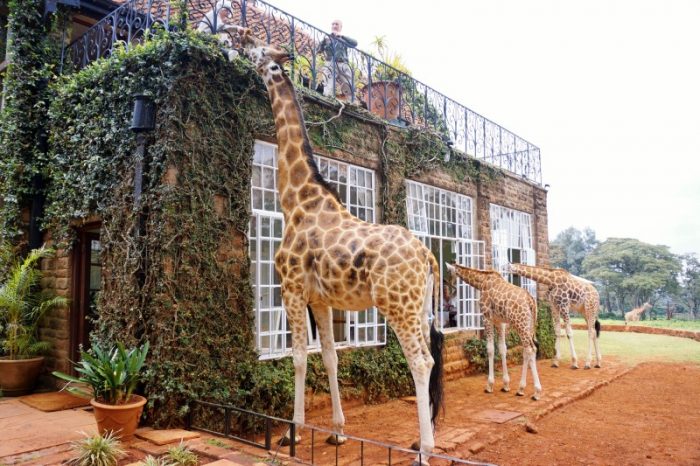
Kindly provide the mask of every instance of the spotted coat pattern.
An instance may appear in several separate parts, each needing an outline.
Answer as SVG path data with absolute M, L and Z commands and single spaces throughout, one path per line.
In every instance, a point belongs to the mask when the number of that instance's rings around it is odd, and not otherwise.
M 363 310 L 375 305 L 397 335 L 415 380 L 422 452 L 431 452 L 434 446 L 428 392 L 429 378 L 434 362 L 429 349 L 430 341 L 429 313 L 439 300 L 439 269 L 436 259 L 426 246 L 403 227 L 367 223 L 350 214 L 320 175 L 314 161 L 301 110 L 293 85 L 280 66 L 289 58 L 287 53 L 273 46 L 262 44 L 245 28 L 232 28 L 240 35 L 246 54 L 252 61 L 267 87 L 276 128 L 278 147 L 278 189 L 285 222 L 282 243 L 275 257 L 275 265 L 281 281 L 282 297 L 292 335 L 292 353 L 295 370 L 295 398 L 294 423 L 304 423 L 304 387 L 307 353 L 306 319 L 308 306 L 317 322 L 324 364 L 329 375 L 335 434 L 328 441 L 341 443 L 344 423 L 337 382 L 337 358 L 333 341 L 332 308 L 350 311 Z
M 601 363 L 601 357 L 596 326 L 599 310 L 600 299 L 598 291 L 590 282 L 575 276 L 565 270 L 519 264 L 510 264 L 511 272 L 531 279 L 541 284 L 549 286 L 548 299 L 553 308 L 553 315 L 555 330 L 557 336 L 555 357 L 552 366 L 558 367 L 560 356 L 559 340 L 560 336 L 561 320 L 563 320 L 572 356 L 572 368 L 578 369 L 577 358 L 573 342 L 570 320 L 570 311 L 576 311 L 583 316 L 587 324 L 589 340 L 588 353 L 585 365 L 586 370 L 590 368 L 592 347 L 595 347 L 596 357 L 596 367 L 599 368 Z
M 457 276 L 467 283 L 480 291 L 479 305 L 483 316 L 489 360 L 489 373 L 486 390 L 489 394 L 493 389 L 494 377 L 493 373 L 494 343 L 494 329 L 499 327 L 499 349 L 502 359 L 503 376 L 504 384 L 503 391 L 509 391 L 509 378 L 506 361 L 506 352 L 505 333 L 508 324 L 518 335 L 523 345 L 523 366 L 520 386 L 517 394 L 523 396 L 526 383 L 527 369 L 530 365 L 535 386 L 535 392 L 534 399 L 539 399 L 542 391 L 536 365 L 536 354 L 535 335 L 537 319 L 537 306 L 533 297 L 525 290 L 508 282 L 497 272 L 492 270 L 488 271 L 469 268 L 455 264 L 453 269 Z

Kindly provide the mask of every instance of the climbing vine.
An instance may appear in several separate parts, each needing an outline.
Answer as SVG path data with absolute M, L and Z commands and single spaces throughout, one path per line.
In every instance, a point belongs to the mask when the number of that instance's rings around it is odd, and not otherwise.
M 40 142 L 44 127 L 49 96 L 48 84 L 54 74 L 55 66 L 60 49 L 60 43 L 53 34 L 60 15 L 54 15 L 54 24 L 47 24 L 44 18 L 44 0 L 11 0 L 7 3 L 9 8 L 8 27 L 13 38 L 7 45 L 7 51 L 11 59 L 6 72 L 5 84 L 5 104 L 0 115 L 0 238 L 16 241 L 22 235 L 21 220 L 21 210 L 35 192 L 32 181 L 36 176 L 42 176 L 47 166 L 47 159 Z

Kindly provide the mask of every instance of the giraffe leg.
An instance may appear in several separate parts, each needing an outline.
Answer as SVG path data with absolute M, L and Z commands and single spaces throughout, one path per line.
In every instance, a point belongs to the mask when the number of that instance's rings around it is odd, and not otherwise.
M 502 364 L 503 380 L 503 384 L 502 392 L 509 392 L 510 388 L 510 379 L 507 366 L 507 357 L 506 334 L 507 328 L 506 324 L 501 324 L 499 335 L 499 351 L 501 354 Z
M 560 354 L 561 328 L 561 321 L 560 317 L 557 312 L 554 321 L 555 343 L 555 355 L 551 366 L 555 368 L 559 367 Z
M 529 355 L 529 363 L 533 378 L 533 383 L 535 388 L 535 392 L 531 399 L 536 401 L 540 399 L 542 392 L 542 388 L 539 377 L 537 368 L 536 353 L 536 349 L 531 346 L 530 345 L 528 349 Z
M 592 350 L 595 343 L 595 330 L 592 326 L 593 322 L 591 322 L 588 327 L 588 348 L 586 360 L 585 362 L 584 369 L 591 369 L 592 354 Z
M 485 323 L 487 353 L 488 357 L 488 375 L 487 384 L 485 390 L 486 393 L 492 393 L 495 380 L 494 371 L 494 326 L 489 322 Z
M 570 321 L 570 317 L 567 312 L 564 316 L 564 322 L 566 331 L 566 335 L 569 343 L 571 354 L 571 358 L 572 362 L 571 367 L 573 369 L 577 369 L 579 368 L 577 360 L 577 357 L 574 345 L 573 338 L 573 334 Z
M 315 304 L 311 306 L 313 314 L 317 324 L 322 350 L 322 357 L 325 369 L 328 375 L 332 406 L 332 415 L 333 429 L 336 433 L 329 436 L 326 441 L 333 445 L 340 445 L 345 443 L 347 438 L 343 436 L 343 431 L 345 420 L 342 409 L 337 377 L 337 367 L 338 361 L 334 343 L 332 317 L 332 308 L 328 306 L 320 304 Z
M 283 284 L 283 301 L 292 335 L 292 355 L 295 374 L 295 393 L 293 422 L 299 426 L 303 425 L 305 421 L 304 405 L 305 387 L 305 381 L 307 365 L 307 341 L 306 318 L 307 312 L 306 303 L 302 297 L 302 289 L 296 293 L 289 291 Z M 287 445 L 292 441 L 289 437 L 290 432 L 288 430 L 280 442 L 283 445 Z M 297 434 L 293 442 L 298 443 L 301 441 L 301 436 Z

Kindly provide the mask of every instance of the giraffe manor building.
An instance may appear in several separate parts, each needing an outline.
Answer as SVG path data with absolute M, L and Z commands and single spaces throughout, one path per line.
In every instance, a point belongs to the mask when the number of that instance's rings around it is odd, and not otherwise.
M 147 416 L 164 424 L 181 415 L 188 399 L 209 398 L 277 408 L 291 404 L 279 391 L 291 383 L 291 340 L 273 257 L 282 242 L 284 219 L 277 192 L 275 127 L 265 87 L 247 61 L 238 56 L 237 36 L 227 33 L 227 24 L 247 24 L 260 39 L 280 45 L 294 54 L 286 71 L 296 86 L 318 171 L 351 213 L 366 222 L 404 225 L 433 251 L 441 269 L 440 302 L 435 325 L 448 336 L 446 372 L 453 377 L 464 374 L 469 365 L 460 345 L 483 330 L 477 291 L 447 272 L 448 262 L 496 270 L 536 296 L 535 282 L 507 274 L 507 263 L 548 264 L 547 193 L 542 185 L 539 149 L 525 139 L 360 50 L 350 48 L 342 67 L 325 59 L 320 46 L 328 34 L 262 1 L 79 1 L 18 0 L 0 9 L 2 28 L 3 129 L 2 234 L 24 248 L 50 244 L 57 254 L 43 263 L 43 287 L 70 299 L 70 308 L 54 311 L 42 323 L 41 338 L 51 343 L 44 384 L 56 385 L 50 370 L 70 371 L 82 348 L 115 341 L 133 344 L 149 340 L 152 349 L 144 388 L 151 401 Z M 372 308 L 357 313 L 333 311 L 334 344 L 341 349 L 339 377 L 358 377 L 370 385 L 348 388 L 346 395 L 375 400 L 411 391 L 410 373 L 401 368 L 397 343 L 380 312 Z M 307 380 L 313 391 L 324 390 L 312 366 Z M 308 346 L 312 354 L 320 345 L 309 321 Z M 26 71 L 53 62 L 40 79 Z M 375 364 L 382 376 L 370 375 L 370 364 Z

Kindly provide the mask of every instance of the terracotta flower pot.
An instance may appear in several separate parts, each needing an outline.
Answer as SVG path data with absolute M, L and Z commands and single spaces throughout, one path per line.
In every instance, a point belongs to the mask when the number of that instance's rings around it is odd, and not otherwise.
M 17 396 L 32 393 L 39 375 L 43 367 L 44 357 L 37 357 L 35 358 L 14 360 L 4 357 L 0 359 L 0 388 L 4 396 Z
M 397 82 L 389 81 L 376 81 L 372 83 L 371 92 L 369 86 L 363 88 L 361 92 L 361 97 L 372 113 L 382 118 L 389 120 L 394 120 L 398 118 L 399 114 L 399 109 L 401 86 Z
M 137 427 L 145 404 L 147 400 L 143 397 L 138 395 L 132 395 L 129 403 L 120 405 L 111 405 L 98 402 L 94 398 L 89 401 L 93 407 L 99 433 L 102 435 L 109 431 L 114 432 L 116 436 L 126 439 L 132 437 Z

